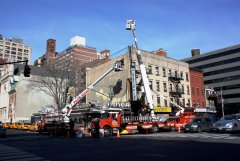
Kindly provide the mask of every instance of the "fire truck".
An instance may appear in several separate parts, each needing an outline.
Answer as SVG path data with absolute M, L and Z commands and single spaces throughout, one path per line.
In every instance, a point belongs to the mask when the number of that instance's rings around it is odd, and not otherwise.
M 50 112 L 42 114 L 41 115 L 41 120 L 39 124 L 39 132 L 46 132 L 56 134 L 67 134 L 65 133 L 69 130 L 70 116 L 73 109 L 83 97 L 85 97 L 95 86 L 99 82 L 110 73 L 113 71 L 117 72 L 122 71 L 122 68 L 124 64 L 124 60 L 122 59 L 123 60 L 116 61 L 112 67 L 107 71 L 98 79 L 95 81 L 90 85 L 82 92 L 74 98 L 73 99 L 70 104 L 68 104 L 62 109 L 61 113 L 57 112 Z

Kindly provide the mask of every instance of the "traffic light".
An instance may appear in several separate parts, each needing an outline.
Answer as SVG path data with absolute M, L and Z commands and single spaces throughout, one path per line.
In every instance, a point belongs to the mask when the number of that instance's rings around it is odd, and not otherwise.
M 26 64 L 24 68 L 24 76 L 26 77 L 30 77 L 30 74 L 31 68 Z

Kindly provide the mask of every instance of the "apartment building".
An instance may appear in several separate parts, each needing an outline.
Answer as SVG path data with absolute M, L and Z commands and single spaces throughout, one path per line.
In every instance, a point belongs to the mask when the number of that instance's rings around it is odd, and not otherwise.
M 171 105 L 169 101 L 161 98 L 160 95 L 161 95 L 172 101 L 177 103 L 183 107 L 191 107 L 192 103 L 191 98 L 189 72 L 189 67 L 188 63 L 187 63 L 170 58 L 167 57 L 167 52 L 162 49 L 154 52 L 150 52 L 141 50 L 142 59 L 147 69 L 148 77 L 150 83 L 150 87 L 152 91 L 152 95 L 154 103 L 155 112 L 160 114 L 173 112 L 179 109 L 176 109 Z M 118 60 L 124 59 L 124 64 L 123 71 L 119 72 L 113 72 L 111 73 L 95 86 L 94 91 L 91 91 L 87 96 L 87 102 L 94 101 L 102 105 L 123 105 L 130 104 L 132 99 L 131 89 L 131 71 L 130 64 L 132 63 L 135 67 L 137 75 L 136 77 L 137 81 L 137 85 L 141 84 L 141 77 L 139 74 L 140 69 L 138 63 L 135 50 L 131 49 L 128 53 L 123 54 L 115 59 L 108 61 L 87 71 L 87 79 L 86 81 L 88 85 L 97 79 L 107 70 L 112 67 L 115 61 Z M 137 87 L 137 99 L 141 101 L 141 88 Z
M 30 64 L 31 60 L 31 50 L 30 46 L 29 46 L 22 41 L 24 40 L 17 38 L 4 38 L 1 34 L 0 37 L 0 58 L 1 58 L 8 62 L 19 61 L 23 61 L 28 60 Z

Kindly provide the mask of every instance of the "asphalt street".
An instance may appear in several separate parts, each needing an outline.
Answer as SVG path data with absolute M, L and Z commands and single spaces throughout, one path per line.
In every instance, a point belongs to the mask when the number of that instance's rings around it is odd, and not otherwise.
M 0 140 L 0 161 L 28 161 L 32 160 L 45 161 L 102 161 L 100 160 L 109 161 L 121 161 L 125 160 L 140 161 L 157 161 L 161 160 L 168 161 L 177 161 L 182 160 L 186 161 L 190 160 L 199 161 L 226 161 L 239 160 L 240 156 L 240 138 L 239 134 L 220 134 L 210 133 L 192 134 L 164 132 L 164 133 L 141 135 L 133 135 L 121 136 L 121 138 L 112 137 L 108 138 L 74 138 L 68 139 L 65 137 L 51 137 L 43 135 L 26 133 L 26 135 L 17 136 L 16 134 Z

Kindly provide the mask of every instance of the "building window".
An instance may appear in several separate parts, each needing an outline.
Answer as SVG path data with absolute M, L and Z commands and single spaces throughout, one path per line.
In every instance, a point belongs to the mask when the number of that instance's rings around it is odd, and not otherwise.
M 191 103 L 189 98 L 188 101 L 187 106 L 190 107 L 191 107 Z
M 152 74 L 152 66 L 150 65 L 148 65 L 148 74 Z
M 157 65 L 155 68 L 155 73 L 158 77 L 160 75 L 159 72 L 159 67 Z
M 178 77 L 177 71 L 175 71 L 175 77 Z
M 190 95 L 190 90 L 188 85 L 187 88 L 187 94 Z
M 164 103 L 165 107 L 168 107 L 168 102 L 165 98 L 164 100 Z
M 157 106 L 160 106 L 160 98 L 161 97 L 157 96 Z
M 173 91 L 172 88 L 172 84 L 169 84 L 169 91 L 172 92 Z
M 202 101 L 202 107 L 205 107 L 205 101 Z
M 166 68 L 161 69 L 163 70 L 163 77 L 166 77 Z
M 151 90 L 153 90 L 152 87 L 152 81 L 149 81 L 149 85 Z
M 15 47 L 12 47 L 11 51 L 12 50 L 16 51 L 16 48 Z
M 204 96 L 204 90 L 202 88 L 201 91 L 202 96 Z
M 25 49 L 24 52 L 26 53 L 30 52 L 29 51 Z
M 189 81 L 189 76 L 187 72 L 186 75 L 186 81 Z
M 192 95 L 195 95 L 194 87 L 192 87 Z
M 156 90 L 159 91 L 160 91 L 160 82 L 158 80 L 156 83 Z
M 184 93 L 184 85 L 182 85 L 182 91 L 180 91 Z
M 182 104 L 185 108 L 186 104 L 185 103 L 185 99 L 182 99 Z
M 183 72 L 180 72 L 180 75 L 183 80 Z
M 193 100 L 193 106 L 196 107 L 196 102 L 197 101 Z
M 171 77 L 171 69 L 169 69 L 168 76 Z
M 167 92 L 167 85 L 168 84 L 164 83 L 163 82 L 164 92 Z
M 200 95 L 199 90 L 199 88 L 197 88 L 197 95 Z

